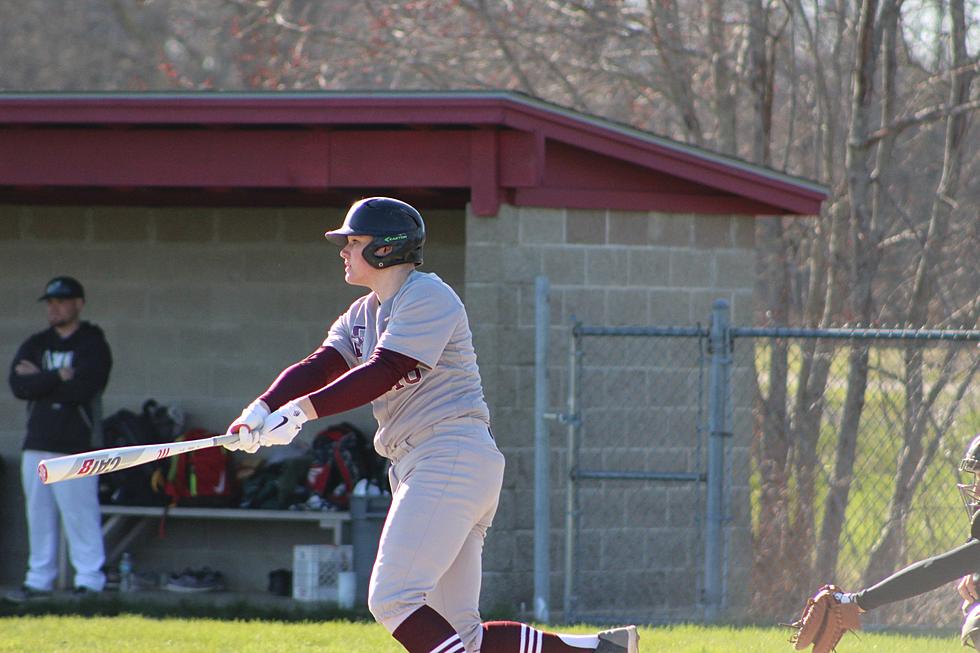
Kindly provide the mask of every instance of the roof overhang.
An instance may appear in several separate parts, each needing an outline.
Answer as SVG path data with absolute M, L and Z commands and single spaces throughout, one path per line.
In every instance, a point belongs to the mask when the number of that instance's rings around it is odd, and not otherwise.
M 754 214 L 817 214 L 828 191 L 821 185 L 510 92 L 313 92 L 305 93 L 170 93 L 0 94 L 0 202 L 81 202 L 124 204 L 300 204 L 343 203 L 368 193 L 389 192 L 449 205 L 471 202 L 476 215 L 496 215 L 501 201 L 520 206 Z

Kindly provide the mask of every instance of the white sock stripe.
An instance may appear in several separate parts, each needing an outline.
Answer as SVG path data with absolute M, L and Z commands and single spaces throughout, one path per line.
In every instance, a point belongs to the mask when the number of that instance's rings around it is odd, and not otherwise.
M 463 650 L 463 645 L 457 633 L 453 635 L 430 651 L 430 653 L 457 653 Z
M 541 653 L 543 646 L 543 632 L 526 625 L 522 624 L 521 629 L 521 643 L 519 653 Z

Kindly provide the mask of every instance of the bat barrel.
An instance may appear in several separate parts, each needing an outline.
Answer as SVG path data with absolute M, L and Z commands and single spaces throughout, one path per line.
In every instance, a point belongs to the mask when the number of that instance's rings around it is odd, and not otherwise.
M 237 441 L 238 435 L 221 435 L 202 439 L 151 445 L 139 445 L 99 450 L 47 459 L 40 461 L 37 472 L 41 481 L 46 484 L 67 480 L 108 473 L 204 448 L 221 445 Z

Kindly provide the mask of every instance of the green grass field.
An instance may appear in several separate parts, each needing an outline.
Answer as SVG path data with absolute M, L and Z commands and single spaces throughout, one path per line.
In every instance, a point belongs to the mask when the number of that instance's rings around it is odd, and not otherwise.
M 263 621 L 223 621 L 207 619 L 158 619 L 139 616 L 122 615 L 113 617 L 51 616 L 10 616 L 0 618 L 0 653 L 71 653 L 75 652 L 140 653 L 304 653 L 403 653 L 403 648 L 375 623 L 342 621 L 292 623 Z M 641 629 L 641 652 L 646 653 L 662 652 L 681 653 L 788 653 L 793 650 L 788 641 L 789 629 L 685 626 L 666 626 Z M 861 632 L 856 635 L 847 635 L 837 649 L 842 653 L 886 652 L 893 653 L 934 653 L 958 651 L 962 648 L 955 636 L 920 636 Z M 590 632 L 590 627 L 562 628 L 565 632 Z

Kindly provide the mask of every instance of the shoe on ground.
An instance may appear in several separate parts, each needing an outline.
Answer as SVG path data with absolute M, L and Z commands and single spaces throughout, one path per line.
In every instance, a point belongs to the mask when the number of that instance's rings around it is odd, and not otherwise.
M 20 588 L 9 592 L 4 597 L 6 601 L 14 603 L 24 603 L 33 600 L 50 598 L 53 593 L 49 590 L 40 590 L 23 584 Z
M 622 627 L 600 632 L 598 636 L 599 640 L 598 647 L 595 649 L 596 653 L 638 653 L 638 635 L 636 626 L 630 625 L 631 626 Z
M 164 590 L 187 593 L 215 591 L 223 589 L 224 585 L 221 573 L 205 567 L 199 570 L 186 569 L 179 573 L 171 574 L 164 586 Z

